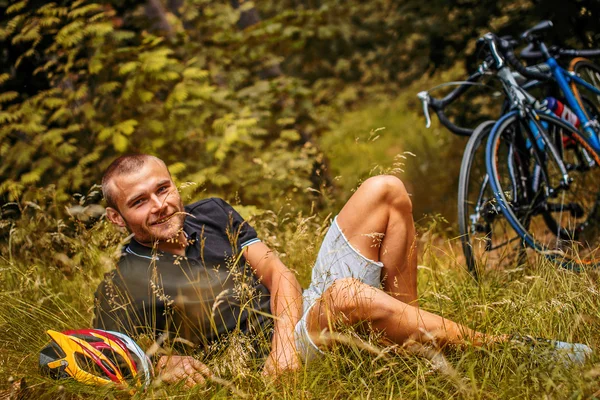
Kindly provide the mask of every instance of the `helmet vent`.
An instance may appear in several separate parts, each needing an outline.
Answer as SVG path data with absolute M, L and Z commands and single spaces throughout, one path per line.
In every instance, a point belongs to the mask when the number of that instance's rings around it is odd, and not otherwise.
M 97 376 L 103 377 L 110 380 L 111 379 L 107 375 L 93 360 L 78 352 L 74 353 L 74 358 L 78 366 L 84 371 Z
M 124 380 L 128 380 L 133 378 L 131 370 L 125 359 L 119 354 L 108 349 L 101 349 L 102 353 L 117 367 L 123 376 Z

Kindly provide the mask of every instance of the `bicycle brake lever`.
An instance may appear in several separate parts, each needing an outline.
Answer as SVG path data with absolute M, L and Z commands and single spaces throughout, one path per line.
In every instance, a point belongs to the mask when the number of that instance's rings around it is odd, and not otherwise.
M 485 41 L 488 45 L 491 53 L 494 59 L 496 65 L 494 66 L 498 69 L 501 69 L 504 65 L 504 61 L 499 52 L 498 51 L 494 36 L 492 33 L 486 33 L 483 37 Z
M 429 113 L 428 107 L 429 101 L 429 95 L 427 91 L 422 91 L 417 94 L 417 96 L 421 101 L 423 106 L 423 110 L 426 120 L 426 128 L 430 128 L 431 124 L 431 119 Z

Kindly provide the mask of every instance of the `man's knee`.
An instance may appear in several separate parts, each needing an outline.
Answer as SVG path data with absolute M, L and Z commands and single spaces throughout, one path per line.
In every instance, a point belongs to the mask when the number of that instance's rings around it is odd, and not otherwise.
M 403 213 L 412 213 L 412 202 L 404 184 L 399 178 L 389 175 L 380 175 L 367 179 L 362 185 L 369 194 L 384 203 Z

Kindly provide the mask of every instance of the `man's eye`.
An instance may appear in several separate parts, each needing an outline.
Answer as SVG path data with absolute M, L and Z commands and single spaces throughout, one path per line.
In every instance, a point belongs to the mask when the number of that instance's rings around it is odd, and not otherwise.
M 132 205 L 133 207 L 134 205 L 134 207 L 142 204 L 143 203 L 143 199 L 139 199 L 135 201 Z
M 167 189 L 167 187 L 166 186 L 162 186 L 164 187 L 160 187 L 158 190 L 158 193 L 162 193 L 166 191 Z

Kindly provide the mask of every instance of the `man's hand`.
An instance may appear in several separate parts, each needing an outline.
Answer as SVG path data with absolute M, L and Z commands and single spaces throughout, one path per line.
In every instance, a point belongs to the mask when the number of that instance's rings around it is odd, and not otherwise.
M 263 375 L 275 378 L 282 373 L 286 371 L 293 371 L 299 369 L 301 366 L 301 362 L 296 351 L 295 346 L 288 346 L 276 345 L 269 355 L 265 363 L 263 371 Z
M 185 382 L 185 387 L 190 388 L 196 385 L 203 384 L 205 383 L 205 377 L 212 377 L 212 374 L 207 366 L 190 356 L 182 356 L 173 355 L 169 356 L 162 356 L 158 362 L 156 368 L 159 378 L 164 382 L 174 384 L 181 382 Z

